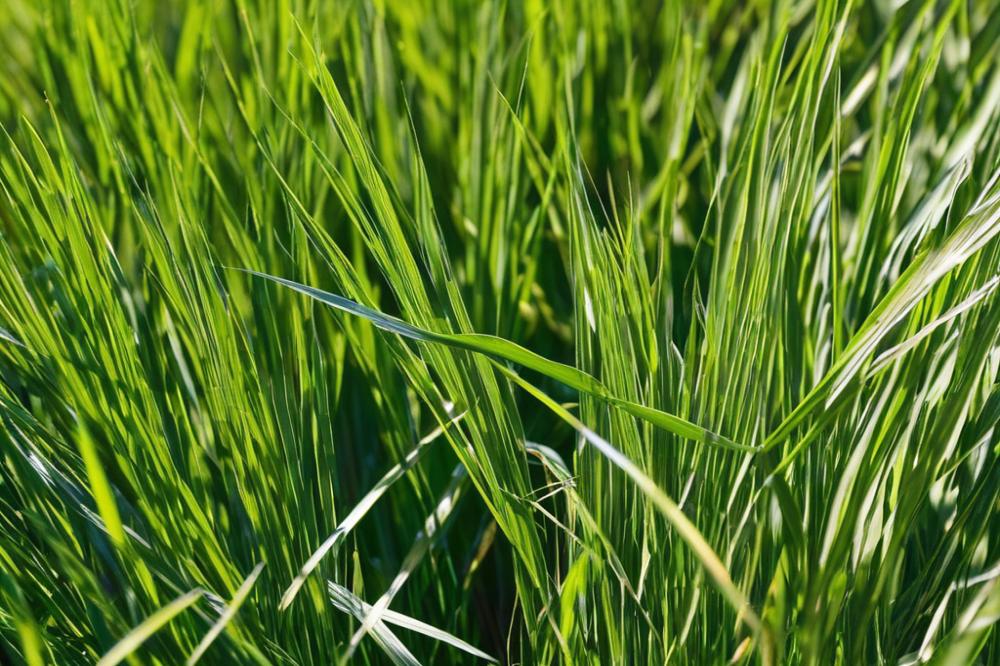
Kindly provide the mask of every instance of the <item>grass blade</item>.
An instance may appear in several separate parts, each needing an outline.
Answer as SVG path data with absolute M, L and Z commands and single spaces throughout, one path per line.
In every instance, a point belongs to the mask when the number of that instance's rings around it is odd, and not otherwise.
M 674 415 L 613 396 L 605 386 L 592 376 L 573 367 L 552 361 L 505 339 L 483 334 L 446 334 L 425 330 L 342 297 L 289 280 L 253 271 L 245 270 L 249 274 L 272 281 L 304 294 L 342 311 L 366 319 L 382 330 L 422 342 L 436 343 L 504 359 L 545 375 L 575 389 L 603 400 L 657 426 L 684 438 L 737 451 L 754 451 L 752 447 L 739 444 Z
M 264 567 L 264 563 L 260 562 L 250 573 L 238 589 L 224 611 L 199 643 L 186 662 L 187 666 L 192 666 L 198 662 L 214 641 L 222 632 L 235 616 L 245 600 Z
M 142 644 L 179 614 L 199 600 L 204 592 L 200 589 L 196 589 L 178 597 L 158 610 L 133 629 L 117 643 L 97 662 L 97 666 L 114 666 L 122 662 L 135 652 Z

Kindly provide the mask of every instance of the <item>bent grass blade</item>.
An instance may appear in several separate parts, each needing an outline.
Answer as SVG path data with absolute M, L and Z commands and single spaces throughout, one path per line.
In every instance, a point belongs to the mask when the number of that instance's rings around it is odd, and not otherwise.
M 756 451 L 754 447 L 743 445 L 672 414 L 616 397 L 602 382 L 591 375 L 576 368 L 550 360 L 506 339 L 484 334 L 456 334 L 432 332 L 337 295 L 282 278 L 250 270 L 238 269 L 244 272 L 285 286 L 347 313 L 364 318 L 382 330 L 422 342 L 441 344 L 505 360 L 535 371 L 577 390 L 605 401 L 641 419 L 684 438 L 727 449 L 746 452 Z

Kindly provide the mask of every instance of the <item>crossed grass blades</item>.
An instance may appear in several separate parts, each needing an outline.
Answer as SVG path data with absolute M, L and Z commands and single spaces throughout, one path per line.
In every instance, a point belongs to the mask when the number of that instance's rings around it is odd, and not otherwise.
M 1000 663 L 1000 389 L 1000 13 L 992 0 L 524 0 L 177 0 L 5 0 L 0 6 L 0 651 L 10 663 L 210 663 L 821 664 Z

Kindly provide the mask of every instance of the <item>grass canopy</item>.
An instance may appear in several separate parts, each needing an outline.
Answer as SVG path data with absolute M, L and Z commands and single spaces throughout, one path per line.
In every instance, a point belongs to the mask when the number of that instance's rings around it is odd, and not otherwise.
M 993 0 L 2 0 L 0 17 L 0 662 L 29 664 L 572 664 L 576 665 L 1000 664 L 1000 11 Z

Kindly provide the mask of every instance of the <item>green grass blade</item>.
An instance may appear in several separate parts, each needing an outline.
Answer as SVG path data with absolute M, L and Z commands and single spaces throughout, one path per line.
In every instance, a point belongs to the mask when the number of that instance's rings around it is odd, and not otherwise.
M 438 333 L 422 329 L 339 296 L 289 280 L 253 271 L 244 271 L 251 274 L 283 285 L 352 315 L 363 317 L 382 330 L 419 341 L 446 345 L 504 359 L 540 373 L 575 389 L 606 401 L 648 422 L 684 438 L 733 450 L 750 451 L 755 449 L 737 443 L 674 415 L 613 396 L 603 384 L 590 375 L 577 369 L 545 358 L 510 341 L 493 336 L 480 334 L 452 334 Z
M 187 666 L 192 666 L 197 663 L 216 639 L 236 615 L 264 568 L 264 563 L 260 562 L 250 573 L 238 589 L 224 611 L 196 647 L 186 662 Z
M 135 652 L 143 643 L 183 611 L 197 602 L 204 593 L 202 589 L 196 589 L 178 597 L 158 610 L 133 629 L 117 643 L 97 662 L 98 666 L 114 666 L 122 662 Z

